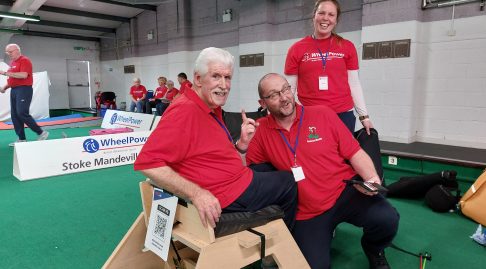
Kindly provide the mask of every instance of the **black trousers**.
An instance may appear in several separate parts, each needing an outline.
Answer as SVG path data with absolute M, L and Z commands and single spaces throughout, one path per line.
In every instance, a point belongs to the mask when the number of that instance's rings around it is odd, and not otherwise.
M 152 114 L 152 108 L 156 107 L 157 103 L 158 104 L 162 102 L 158 99 L 157 99 L 153 101 L 147 101 L 145 104 L 145 113 L 148 114 Z
M 26 140 L 24 125 L 25 124 L 33 131 L 39 135 L 42 133 L 42 130 L 37 124 L 33 118 L 29 113 L 30 106 L 32 99 L 33 94 L 33 90 L 32 86 L 19 86 L 11 88 L 10 100 L 11 110 L 11 117 L 14 127 L 16 133 L 20 140 Z
M 248 187 L 240 196 L 237 200 L 222 210 L 223 213 L 238 212 L 253 212 L 271 205 L 279 205 L 284 212 L 284 221 L 289 229 L 291 230 L 295 222 L 295 216 L 297 208 L 297 185 L 291 172 L 284 171 L 264 172 L 258 172 L 254 171 L 254 175 L 252 181 Z
M 361 244 L 364 250 L 371 252 L 377 253 L 383 250 L 390 245 L 398 230 L 399 217 L 398 213 L 381 194 L 370 196 L 365 195 L 356 190 L 353 186 L 350 185 L 345 188 L 333 207 L 327 211 L 317 216 L 307 220 L 300 220 L 296 221 L 293 231 L 293 236 L 302 252 L 312 269 L 326 269 L 330 268 L 331 262 L 330 256 L 331 244 L 334 230 L 339 223 L 346 222 L 354 225 L 363 228 L 363 235 L 361 239 Z

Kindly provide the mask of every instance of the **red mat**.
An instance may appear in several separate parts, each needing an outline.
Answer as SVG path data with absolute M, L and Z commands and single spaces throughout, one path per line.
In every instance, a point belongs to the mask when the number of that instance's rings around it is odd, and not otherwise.
M 60 120 L 44 122 L 38 122 L 37 124 L 40 126 L 47 126 L 58 125 L 74 123 L 81 122 L 91 121 L 100 119 L 100 117 L 85 117 L 81 118 L 76 118 Z M 3 122 L 0 122 L 0 130 L 4 130 L 13 129 L 13 124 L 7 124 Z M 25 127 L 27 127 L 26 124 Z

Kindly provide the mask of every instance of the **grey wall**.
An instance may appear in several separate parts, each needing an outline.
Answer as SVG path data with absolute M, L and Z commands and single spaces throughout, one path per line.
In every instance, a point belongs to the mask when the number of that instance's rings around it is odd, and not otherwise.
M 116 40 L 103 39 L 101 47 L 101 61 L 138 57 L 158 55 L 181 51 L 191 51 L 200 50 L 208 46 L 225 47 L 238 46 L 239 44 L 252 43 L 262 41 L 275 41 L 299 38 L 312 32 L 312 24 L 311 19 L 314 1 L 304 0 L 283 0 L 279 1 L 271 0 L 216 0 L 212 1 L 176 0 L 158 6 L 157 12 L 145 11 L 130 22 L 123 25 L 116 31 Z M 342 16 L 337 31 L 346 32 L 360 30 L 362 26 L 361 22 L 362 6 L 360 0 L 342 1 Z M 232 21 L 224 23 L 222 21 L 222 15 L 225 9 L 232 9 Z M 153 40 L 147 40 L 147 33 L 152 30 L 156 34 Z

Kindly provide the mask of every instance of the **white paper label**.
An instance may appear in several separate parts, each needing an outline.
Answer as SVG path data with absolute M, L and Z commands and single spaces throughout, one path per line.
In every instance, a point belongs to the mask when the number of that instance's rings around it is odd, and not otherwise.
M 319 90 L 328 90 L 328 77 L 326 76 L 320 76 L 319 79 Z
M 178 198 L 169 194 L 158 188 L 154 188 L 154 192 L 151 211 L 145 241 L 145 247 L 153 252 L 165 261 L 167 261 L 169 247 L 170 247 L 171 234 L 174 221 Z
M 291 167 L 292 171 L 295 181 L 297 182 L 305 178 L 305 176 L 303 170 L 301 166 L 297 166 L 295 167 Z

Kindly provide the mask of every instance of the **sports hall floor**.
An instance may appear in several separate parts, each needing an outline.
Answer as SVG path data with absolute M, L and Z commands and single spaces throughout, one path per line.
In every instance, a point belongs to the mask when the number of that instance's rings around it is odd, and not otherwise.
M 0 269 L 16 268 L 29 269 L 29 268 L 70 269 L 100 268 L 116 246 L 142 209 L 141 207 L 138 183 L 145 179 L 140 173 L 134 172 L 131 165 L 107 169 L 21 182 L 12 175 L 13 149 L 7 145 L 16 138 L 13 130 L 1 130 L 0 138 Z M 432 254 L 432 261 L 427 263 L 425 268 L 455 268 L 472 269 L 486 268 L 486 248 L 476 243 L 469 238 L 477 228 L 477 224 L 457 213 L 434 213 L 421 201 L 390 199 L 401 215 L 399 233 L 394 241 L 395 245 L 410 252 L 417 253 L 426 251 Z M 332 249 L 333 268 L 344 269 L 353 269 L 368 268 L 367 261 L 360 247 L 360 230 L 350 225 L 341 225 L 337 230 Z M 419 259 L 391 248 L 386 251 L 389 262 L 394 269 L 419 268 Z M 70 137 L 87 135 L 92 126 L 66 129 L 51 129 L 49 139 L 62 138 L 62 131 Z M 28 139 L 35 139 L 35 134 L 27 129 Z

